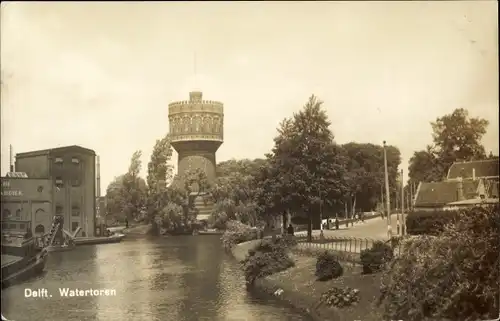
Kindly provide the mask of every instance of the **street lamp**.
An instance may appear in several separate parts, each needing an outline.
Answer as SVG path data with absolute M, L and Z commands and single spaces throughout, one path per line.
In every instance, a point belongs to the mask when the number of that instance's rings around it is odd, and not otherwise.
M 388 234 L 389 240 L 392 236 L 391 215 L 390 212 L 390 201 L 389 186 L 388 171 L 387 160 L 386 141 L 383 141 L 384 164 L 385 183 L 386 201 L 387 220 L 387 224 Z

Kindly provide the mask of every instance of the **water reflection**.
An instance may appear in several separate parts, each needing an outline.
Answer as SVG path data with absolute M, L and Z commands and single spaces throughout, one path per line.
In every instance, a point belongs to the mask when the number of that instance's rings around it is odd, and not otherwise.
M 43 277 L 2 291 L 2 312 L 7 318 L 19 321 L 48 320 L 55 321 L 106 321 L 134 319 L 157 321 L 179 320 L 184 321 L 199 320 L 232 321 L 243 320 L 247 321 L 258 320 L 306 320 L 304 317 L 271 301 L 262 301 L 248 295 L 244 288 L 243 277 L 237 264 L 223 253 L 218 236 L 188 236 L 159 239 L 130 240 L 115 244 L 81 247 L 69 252 L 51 253 L 47 265 L 47 274 Z M 72 297 L 59 297 L 59 290 L 63 287 L 74 289 L 116 289 L 116 296 Z M 24 288 L 40 289 L 45 288 L 52 294 L 52 298 L 24 298 Z

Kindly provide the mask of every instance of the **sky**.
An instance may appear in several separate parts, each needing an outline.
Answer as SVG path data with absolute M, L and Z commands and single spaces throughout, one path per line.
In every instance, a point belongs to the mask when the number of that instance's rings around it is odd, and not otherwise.
M 331 128 L 338 143 L 355 142 L 381 144 L 383 140 L 400 148 L 406 177 L 408 162 L 414 151 L 422 149 L 431 142 L 431 121 L 460 107 L 468 109 L 471 116 L 485 118 L 491 122 L 483 140 L 486 150 L 498 154 L 498 18 L 496 1 L 336 2 L 77 2 L 5 2 L 1 3 L 1 174 L 8 172 L 10 143 L 16 153 L 76 144 L 95 150 L 101 161 L 101 188 L 104 192 L 113 178 L 126 172 L 134 151 L 141 150 L 144 176 L 154 143 L 168 133 L 168 103 L 188 99 L 190 91 L 201 90 L 205 100 L 216 100 L 224 103 L 224 142 L 217 153 L 217 161 L 246 158 L 260 158 L 272 148 L 277 126 L 282 119 L 300 110 L 312 94 L 322 100 L 332 123 Z

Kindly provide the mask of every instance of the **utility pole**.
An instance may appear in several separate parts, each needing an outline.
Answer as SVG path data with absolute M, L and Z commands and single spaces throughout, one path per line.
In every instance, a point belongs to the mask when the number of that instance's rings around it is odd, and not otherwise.
M 383 218 L 385 214 L 384 197 L 383 189 L 383 185 L 382 183 L 380 189 L 381 195 L 380 202 L 382 209 L 382 218 Z
M 402 224 L 401 235 L 404 235 L 405 233 L 405 227 L 404 208 L 404 184 L 403 173 L 403 169 L 401 169 L 401 208 Z M 399 222 L 398 225 L 399 227 Z M 399 218 L 399 215 L 398 216 Z
M 386 203 L 387 223 L 388 234 L 389 240 L 392 236 L 391 216 L 390 214 L 390 201 L 388 173 L 387 156 L 386 145 L 386 141 L 383 141 L 384 162 L 385 185 L 386 199 Z
M 319 204 L 320 214 L 320 239 L 323 240 L 324 240 L 323 222 L 322 203 L 321 193 L 321 189 L 319 189 Z

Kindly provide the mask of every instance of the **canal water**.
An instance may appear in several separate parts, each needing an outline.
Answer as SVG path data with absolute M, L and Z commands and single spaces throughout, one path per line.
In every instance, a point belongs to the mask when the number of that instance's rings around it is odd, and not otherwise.
M 1 302 L 2 315 L 9 320 L 20 321 L 46 320 L 51 321 L 111 321 L 115 320 L 180 321 L 200 321 L 204 320 L 225 321 L 262 321 L 309 320 L 305 316 L 270 299 L 259 298 L 248 293 L 244 286 L 244 279 L 237 263 L 223 252 L 219 236 L 202 235 L 151 239 L 125 239 L 122 243 L 79 247 L 72 251 L 51 253 L 43 276 L 3 290 Z M 104 292 L 98 296 L 60 296 L 60 289 L 79 290 L 108 290 L 108 295 Z M 29 298 L 24 295 L 31 290 L 36 290 L 46 289 L 48 297 Z

